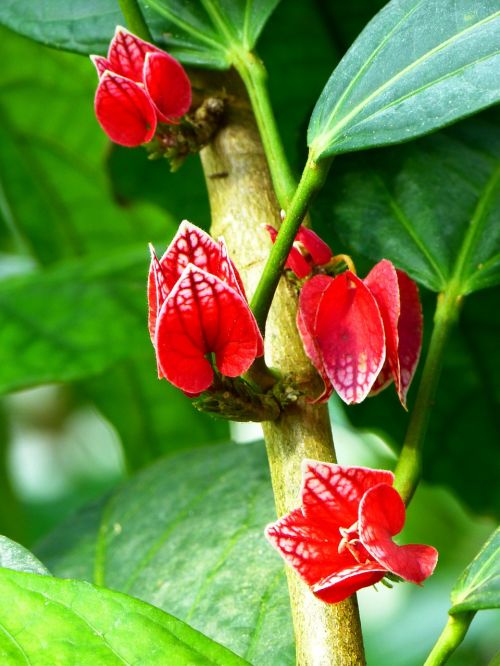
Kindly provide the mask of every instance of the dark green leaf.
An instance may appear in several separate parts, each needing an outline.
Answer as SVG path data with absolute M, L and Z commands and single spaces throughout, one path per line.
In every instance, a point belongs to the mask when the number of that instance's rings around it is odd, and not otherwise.
M 160 42 L 164 39 L 169 50 L 184 62 L 216 68 L 228 68 L 232 61 L 231 48 L 236 45 L 248 50 L 253 48 L 266 22 L 280 0 L 205 0 L 201 2 L 185 2 L 181 0 L 152 0 L 140 3 L 146 19 L 156 39 Z M 45 0 L 43 6 L 26 0 L 8 0 L 0 5 L 0 23 L 23 35 L 47 45 L 84 54 L 105 53 L 116 26 L 126 24 L 115 0 L 75 0 L 68 4 L 65 0 Z
M 0 658 L 3 666 L 14 666 L 25 663 L 41 666 L 52 664 L 77 664 L 84 666 L 99 664 L 131 664 L 144 663 L 161 666 L 166 663 L 179 664 L 234 666 L 245 664 L 243 660 L 182 622 L 154 607 L 122 594 L 98 588 L 81 581 L 60 580 L 52 577 L 0 569 L 0 597 L 6 601 L 0 608 Z
M 314 159 L 365 148 L 404 141 L 429 132 L 494 103 L 500 99 L 500 13 L 497 0 L 392 0 L 366 27 L 333 73 L 318 101 L 310 121 L 308 140 Z
M 28 550 L 19 544 L 5 537 L 0 535 L 0 568 L 4 568 L 19 571 L 44 575 L 50 575 L 48 569 Z
M 335 229 L 350 249 L 376 260 L 386 257 L 405 270 L 415 279 L 434 291 L 442 291 L 453 280 L 457 281 L 462 294 L 493 285 L 500 279 L 500 227 L 498 220 L 500 205 L 500 134 L 497 118 L 489 114 L 480 118 L 468 120 L 452 129 L 423 139 L 419 142 L 349 158 L 344 164 L 341 174 L 332 174 L 336 179 L 334 210 Z
M 72 577 L 76 574 L 150 602 L 186 621 L 257 665 L 289 666 L 293 661 L 293 640 L 284 572 L 281 560 L 264 540 L 263 528 L 273 517 L 273 502 L 265 455 L 262 444 L 222 446 L 169 456 L 142 472 L 110 497 L 105 503 L 63 525 L 47 539 L 37 552 L 57 575 Z
M 497 528 L 478 554 L 466 569 L 456 584 L 451 595 L 452 606 L 449 612 L 452 614 L 464 612 L 495 608 L 500 608 L 500 528 Z

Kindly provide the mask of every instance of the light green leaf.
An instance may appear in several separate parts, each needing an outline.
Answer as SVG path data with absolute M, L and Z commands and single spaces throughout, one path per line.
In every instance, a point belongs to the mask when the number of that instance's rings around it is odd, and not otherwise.
M 500 206 L 500 139 L 498 119 L 492 113 L 468 120 L 453 128 L 411 144 L 350 158 L 341 175 L 333 174 L 336 179 L 334 210 L 334 226 L 349 249 L 375 260 L 389 259 L 431 290 L 443 291 L 452 280 L 457 282 L 461 293 L 465 294 L 497 284 L 500 280 L 500 227 L 498 223 Z
M 41 264 L 48 264 L 61 258 L 111 250 L 121 245 L 171 236 L 174 230 L 172 218 L 158 208 L 143 205 L 123 207 L 114 202 L 104 166 L 110 144 L 94 118 L 93 101 L 97 80 L 90 61 L 75 56 L 51 51 L 0 28 L 0 60 L 4 63 L 0 72 L 0 194 L 0 217 L 5 217 L 23 249 L 30 252 Z
M 36 558 L 34 554 L 19 544 L 4 536 L 0 536 L 0 568 L 4 568 L 19 571 L 44 575 L 50 575 L 48 569 Z
M 98 259 L 85 258 L 43 271 L 0 281 L 0 393 L 51 381 L 67 381 L 95 374 L 115 362 L 140 350 L 151 351 L 146 331 L 145 278 L 148 261 L 144 247 L 112 253 Z
M 5 602 L 0 605 L 0 659 L 3 666 L 18 666 L 26 663 L 35 666 L 47 666 L 55 664 L 76 664 L 80 666 L 138 664 L 163 666 L 167 663 L 185 665 L 239 666 L 248 663 L 182 622 L 154 607 L 122 594 L 99 588 L 81 581 L 64 580 L 0 568 L 0 596 Z
M 500 13 L 497 0 L 391 0 L 363 31 L 332 74 L 313 111 L 308 132 L 308 144 L 315 160 L 331 155 L 404 141 L 429 132 L 494 103 L 500 100 Z
M 500 608 L 500 528 L 497 528 L 474 559 L 469 565 L 455 585 L 451 595 L 452 606 L 449 612 L 453 614 L 470 611 L 476 611 L 485 609 Z
M 247 445 L 216 446 L 169 456 L 143 471 L 99 505 L 87 510 L 59 528 L 37 549 L 37 553 L 57 575 L 67 577 L 82 576 L 89 580 L 143 599 L 178 617 L 239 654 L 256 666 L 289 666 L 294 663 L 293 635 L 282 560 L 267 543 L 263 533 L 265 525 L 274 518 L 273 502 L 264 449 L 261 444 Z

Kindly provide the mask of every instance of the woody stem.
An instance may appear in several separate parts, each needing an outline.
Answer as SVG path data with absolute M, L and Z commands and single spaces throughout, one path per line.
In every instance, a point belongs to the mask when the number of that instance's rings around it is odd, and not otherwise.
M 137 0 L 117 0 L 126 22 L 130 30 L 139 37 L 149 42 L 153 42 L 153 38 L 149 29 L 145 21 Z

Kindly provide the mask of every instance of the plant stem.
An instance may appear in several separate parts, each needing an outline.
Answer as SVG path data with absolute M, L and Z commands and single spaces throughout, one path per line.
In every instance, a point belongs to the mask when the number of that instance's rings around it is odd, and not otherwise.
M 317 164 L 309 158 L 304 169 L 302 176 L 285 218 L 281 226 L 264 268 L 250 305 L 261 331 L 264 332 L 266 319 L 287 258 L 301 223 L 315 194 L 320 190 L 325 181 L 332 159 L 323 160 Z
M 118 3 L 122 12 L 128 27 L 135 35 L 146 41 L 150 42 L 154 41 L 150 31 L 144 19 L 141 9 L 137 0 L 118 0 Z
M 287 211 L 296 188 L 296 181 L 291 170 L 280 138 L 270 100 L 266 83 L 267 79 L 267 72 L 261 60 L 252 52 L 243 50 L 234 52 L 234 64 L 244 83 L 250 100 L 266 155 L 277 199 L 282 209 Z
M 228 107 L 227 123 L 210 145 L 203 149 L 201 157 L 209 192 L 212 217 L 212 233 L 216 236 L 223 234 L 244 281 L 247 293 L 251 294 L 256 287 L 268 255 L 270 240 L 262 225 L 274 222 L 279 212 L 258 132 L 251 111 L 238 101 Z M 297 663 L 303 666 L 360 666 L 365 663 L 360 623 L 355 595 L 340 604 L 328 605 L 316 599 L 293 570 L 287 571 L 296 641 Z M 304 457 L 333 461 L 335 457 L 327 406 L 311 405 L 299 400 L 297 404 L 288 408 L 279 420 L 263 424 L 277 512 L 280 516 L 296 507 L 301 481 L 301 462 Z M 311 386 L 311 395 L 320 388 L 310 384 L 318 380 L 304 353 L 295 322 L 297 302 L 294 288 L 285 280 L 281 280 L 268 318 L 266 330 L 266 359 L 281 372 L 298 379 L 302 385 Z M 209 178 L 212 173 L 226 173 L 224 178 Z
M 476 612 L 465 612 L 454 615 L 450 615 L 446 625 L 423 666 L 440 666 L 445 663 L 452 654 L 462 642 L 466 634 L 470 624 Z
M 443 353 L 452 327 L 457 320 L 462 299 L 450 282 L 448 291 L 439 294 L 434 319 L 434 326 L 417 394 L 415 405 L 412 411 L 405 439 L 398 461 L 395 472 L 395 486 L 407 505 L 410 501 L 420 480 L 421 466 L 421 449 L 426 433 L 434 401 L 442 367 Z

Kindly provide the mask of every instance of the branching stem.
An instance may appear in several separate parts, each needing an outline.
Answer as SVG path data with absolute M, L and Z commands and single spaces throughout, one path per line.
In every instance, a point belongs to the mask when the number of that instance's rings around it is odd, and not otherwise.
M 251 307 L 261 331 L 264 331 L 266 319 L 287 258 L 298 230 L 303 219 L 315 194 L 320 190 L 326 178 L 332 159 L 322 161 L 317 163 L 308 159 L 300 181 L 286 214 L 285 218 L 280 228 L 275 242 L 272 248 L 251 302 Z

